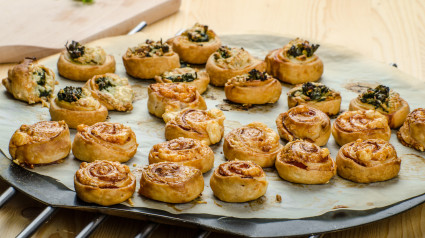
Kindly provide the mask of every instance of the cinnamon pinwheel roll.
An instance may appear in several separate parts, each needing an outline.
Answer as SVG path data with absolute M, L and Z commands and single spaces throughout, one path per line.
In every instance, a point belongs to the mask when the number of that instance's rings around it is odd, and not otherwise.
M 414 110 L 410 113 L 402 126 L 398 132 L 397 136 L 400 142 L 405 146 L 411 147 L 417 150 L 421 151 L 425 150 L 425 108 L 419 108 Z
M 358 139 L 366 140 L 367 139 L 382 139 L 388 142 L 391 136 L 391 130 L 388 124 L 386 117 L 380 113 L 374 110 L 360 110 L 358 111 L 348 111 L 343 113 L 337 118 L 333 124 L 332 129 L 332 134 L 336 142 L 341 146 L 350 142 L 355 141 Z
M 100 101 L 108 110 L 125 111 L 131 111 L 133 108 L 132 102 L 133 102 L 135 96 L 130 84 L 127 78 L 122 78 L 116 74 L 108 73 L 107 74 L 97 75 L 92 78 L 88 80 L 84 87 L 88 88 L 92 92 L 92 96 Z
M 313 107 L 305 105 L 300 105 L 290 109 L 286 112 L 280 114 L 276 120 L 277 129 L 281 138 L 287 141 L 292 141 L 298 139 L 303 139 L 308 141 L 314 143 L 319 146 L 325 146 L 330 136 L 331 130 L 331 125 L 330 118 L 323 112 Z
M 148 39 L 144 43 L 139 45 L 135 47 L 129 48 L 125 54 L 122 58 L 127 73 L 132 76 L 136 78 L 145 79 L 150 79 L 167 71 L 180 67 L 180 62 L 179 57 L 168 44 L 161 41 L 153 41 Z
M 68 79 L 79 81 L 86 81 L 96 75 L 115 72 L 115 58 L 111 55 L 107 55 L 103 48 L 99 47 L 91 47 L 82 45 L 78 42 L 72 40 L 71 44 L 65 43 L 66 50 L 61 53 L 58 60 L 57 65 L 58 71 L 60 75 Z
M 210 77 L 210 83 L 215 86 L 224 86 L 228 79 L 232 78 L 239 75 L 245 74 L 254 69 L 261 71 L 265 71 L 265 62 L 255 58 L 248 52 L 242 48 L 231 48 L 226 46 L 222 46 L 210 56 L 206 64 L 206 70 Z
M 282 88 L 280 82 L 266 73 L 254 69 L 245 74 L 236 76 L 228 80 L 225 85 L 225 94 L 227 99 L 231 101 L 236 103 L 247 104 L 259 104 L 274 103 L 279 100 L 281 94 Z
M 14 98 L 28 103 L 33 104 L 38 102 L 47 101 L 52 97 L 56 81 L 55 80 L 55 75 L 53 71 L 43 65 L 38 64 L 37 60 L 34 58 L 25 58 L 21 63 L 8 70 L 8 77 L 3 79 L 2 82 L 8 92 L 12 94 Z
M 206 173 L 213 167 L 214 163 L 214 154 L 211 148 L 200 141 L 200 140 L 188 138 L 181 137 L 168 141 L 154 145 L 150 151 L 149 156 L 149 164 L 157 163 L 162 162 L 172 162 L 192 167 L 199 169 L 202 173 Z
M 224 139 L 223 150 L 225 157 L 229 160 L 246 160 L 251 161 L 262 167 L 271 167 L 275 164 L 276 156 L 283 146 L 279 142 L 279 135 L 266 125 L 260 122 L 254 122 L 244 126 L 233 130 L 226 135 Z
M 265 59 L 267 67 L 266 71 L 273 76 L 286 83 L 294 84 L 298 84 L 306 82 L 318 81 L 323 73 L 323 62 L 318 56 L 313 53 L 319 48 L 319 44 L 311 44 L 307 41 L 297 38 L 281 48 L 270 51 Z
M 171 162 L 161 162 L 159 163 L 155 163 L 145 167 L 142 171 L 142 175 L 140 181 L 140 187 L 139 194 L 148 198 L 159 201 L 170 203 L 184 203 L 189 202 L 200 196 L 204 188 L 204 180 L 201 171 L 193 167 Z
M 77 128 L 77 126 L 81 124 L 92 125 L 98 122 L 105 121 L 108 115 L 108 111 L 106 107 L 101 104 L 98 100 L 93 97 L 90 91 L 86 88 L 67 86 L 59 91 L 56 97 L 52 98 L 50 102 L 50 106 L 49 110 L 52 120 L 57 121 L 63 120 L 67 123 L 70 128 Z
M 354 142 L 348 143 L 341 147 L 336 158 L 336 160 L 338 175 L 346 179 L 359 183 L 369 183 L 388 180 L 397 176 L 400 169 L 401 160 L 397 156 L 395 148 L 387 141 L 379 139 L 373 139 L 363 140 L 359 139 Z
M 298 140 L 287 143 L 284 147 L 278 154 L 275 165 L 279 175 L 283 179 L 294 183 L 309 184 L 323 184 L 328 182 L 336 173 L 336 164 L 330 156 L 330 151 L 326 148 L 321 148 L 315 144 L 301 140 Z
M 208 111 L 203 110 L 191 109 L 185 109 L 175 114 L 174 118 L 170 119 L 166 124 L 165 129 L 165 136 L 166 140 L 170 140 L 181 137 L 197 139 L 202 141 L 208 145 L 215 144 L 219 142 L 223 136 L 224 132 L 224 127 L 223 123 L 225 119 L 225 117 L 222 111 L 218 109 L 212 109 Z
M 130 127 L 118 123 L 104 122 L 100 122 L 91 126 L 83 125 L 79 125 L 73 142 L 72 149 L 73 155 L 80 160 L 90 162 L 97 160 L 104 160 L 121 162 L 126 162 L 132 158 L 136 153 L 138 144 L 137 143 L 135 134 Z
M 408 104 L 405 100 L 401 98 L 399 94 L 388 87 L 380 85 L 373 89 L 372 88 L 361 94 L 356 98 L 350 101 L 349 110 L 353 111 L 356 110 L 375 110 L 379 112 L 383 115 L 387 117 L 390 128 L 397 128 L 401 126 L 405 120 L 410 111 L 410 108 Z
M 341 100 L 340 93 L 335 91 L 320 83 L 314 83 L 308 82 L 303 84 L 298 85 L 293 88 L 287 93 L 288 97 L 288 107 L 291 108 L 300 105 L 307 105 L 315 108 L 320 110 L 330 116 L 338 114 L 340 110 Z
M 9 143 L 9 152 L 14 162 L 19 165 L 26 166 L 31 168 L 35 165 L 49 164 L 58 161 L 67 157 L 71 149 L 70 133 L 67 124 L 63 121 L 42 121 L 31 125 L 22 125 L 12 136 Z
M 131 172 L 128 166 L 118 162 L 99 160 L 90 163 L 82 162 L 79 169 L 74 176 L 74 186 L 78 197 L 85 202 L 94 203 L 105 206 L 109 206 L 123 202 L 132 197 L 133 194 L 136 188 L 136 178 Z
M 257 199 L 265 194 L 267 189 L 268 183 L 266 179 L 266 176 L 262 168 L 258 165 L 250 161 L 242 161 L 234 160 L 219 165 L 219 166 L 214 172 L 210 179 L 210 186 L 215 196 L 219 199 L 226 202 L 245 202 Z
M 158 83 L 181 83 L 190 85 L 195 87 L 200 94 L 204 93 L 207 89 L 210 79 L 208 75 L 205 71 L 200 71 L 196 69 L 189 67 L 182 68 L 176 68 L 170 71 L 165 72 L 159 76 L 155 76 L 155 81 Z
M 172 112 L 176 112 L 186 108 L 193 108 L 205 110 L 207 107 L 205 102 L 203 98 L 196 89 L 195 87 L 189 85 L 178 83 L 180 84 L 168 83 L 158 83 L 149 85 L 148 90 L 148 101 L 147 103 L 149 112 L 157 117 L 162 118 L 164 117 L 164 115 Z M 167 116 L 163 119 L 167 122 Z

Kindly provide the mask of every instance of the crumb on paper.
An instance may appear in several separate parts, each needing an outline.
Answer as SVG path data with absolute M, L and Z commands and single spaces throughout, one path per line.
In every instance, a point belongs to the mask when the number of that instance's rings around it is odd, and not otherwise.
M 374 204 L 373 202 L 369 202 L 367 203 L 366 204 L 366 205 L 371 206 L 375 205 Z
M 135 163 L 133 163 L 133 167 L 137 167 L 137 164 Z
M 130 206 L 134 206 L 134 204 L 131 198 L 130 197 L 127 201 L 127 202 Z
M 342 205 L 337 205 L 332 208 L 333 209 L 339 209 L 344 208 L 348 208 L 348 206 Z
M 282 202 L 282 198 L 281 195 L 277 194 L 276 197 L 276 202 L 281 203 Z

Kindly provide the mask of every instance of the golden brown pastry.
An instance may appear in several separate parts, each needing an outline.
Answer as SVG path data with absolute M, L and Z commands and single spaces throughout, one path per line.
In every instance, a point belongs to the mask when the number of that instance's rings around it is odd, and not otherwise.
M 275 165 L 279 175 L 283 179 L 294 183 L 309 184 L 323 184 L 328 182 L 336 173 L 336 164 L 330 156 L 330 151 L 326 148 L 321 148 L 315 144 L 302 140 L 288 142 L 278 154 Z
M 123 202 L 132 197 L 136 187 L 136 181 L 135 177 L 131 172 L 128 166 L 118 162 L 99 160 L 89 163 L 83 162 L 80 164 L 80 168 L 76 173 L 74 177 L 74 185 L 77 196 L 85 202 L 94 203 L 105 206 L 117 204 Z
M 354 142 L 348 143 L 341 147 L 336 158 L 336 160 L 338 175 L 346 179 L 359 183 L 369 183 L 388 180 L 397 176 L 400 169 L 401 160 L 397 156 L 395 148 L 387 141 L 379 139 L 373 139 L 363 140 L 359 139 Z
M 320 83 L 314 83 L 309 82 L 302 84 L 298 85 L 293 88 L 287 93 L 288 97 L 288 107 L 291 108 L 300 105 L 307 105 L 315 108 L 320 110 L 325 113 L 329 116 L 337 115 L 340 111 L 341 99 L 340 93 L 335 91 Z
M 183 68 L 176 68 L 170 71 L 165 72 L 159 76 L 155 76 L 155 81 L 158 83 L 181 83 L 190 85 L 195 87 L 200 94 L 204 93 L 207 89 L 210 79 L 206 71 L 200 71 L 196 69 L 189 67 L 185 67 Z
M 84 87 L 88 88 L 91 92 L 93 97 L 99 100 L 108 110 L 125 111 L 132 111 L 133 107 L 132 103 L 134 99 L 134 93 L 129 82 L 127 78 L 122 78 L 116 74 L 108 73 L 107 74 L 97 75 L 92 78 L 88 80 Z
M 188 108 L 181 111 L 175 114 L 167 123 L 165 127 L 165 136 L 166 140 L 170 140 L 181 137 L 197 139 L 202 141 L 208 145 L 215 144 L 219 142 L 223 136 L 224 132 L 224 127 L 223 123 L 225 119 L 225 117 L 222 111 L 218 109 L 212 109 L 208 111 Z
M 314 143 L 319 146 L 325 146 L 330 136 L 331 130 L 331 125 L 330 118 L 323 112 L 313 107 L 305 105 L 300 105 L 290 109 L 286 112 L 282 113 L 277 117 L 276 122 L 277 127 L 279 134 L 281 138 L 287 141 L 292 141 L 298 139 L 303 139 L 308 141 Z
M 408 116 L 403 125 L 398 132 L 397 136 L 400 142 L 405 146 L 411 147 L 417 150 L 421 151 L 425 150 L 425 108 L 419 108 L 412 111 Z
M 311 44 L 307 41 L 297 38 L 291 41 L 286 45 L 281 48 L 273 50 L 267 54 L 265 60 L 267 67 L 266 71 L 283 82 L 293 84 L 298 84 L 306 82 L 318 81 L 323 73 L 323 63 L 319 57 L 314 54 L 320 45 L 316 44 L 309 45 Z
M 55 80 L 55 75 L 53 71 L 43 65 L 38 64 L 35 58 L 25 58 L 21 63 L 8 70 L 8 77 L 3 79 L 2 83 L 5 87 L 7 91 L 13 95 L 13 97 L 19 100 L 27 102 L 31 104 L 43 101 L 41 100 L 49 101 L 53 94 L 56 81 Z
M 96 75 L 115 72 L 115 58 L 111 55 L 107 55 L 105 51 L 99 46 L 95 47 L 91 47 L 82 45 L 79 42 L 73 41 L 68 46 L 68 42 L 65 46 L 66 50 L 61 53 L 58 60 L 57 65 L 58 71 L 60 75 L 68 79 L 79 81 L 86 81 Z
M 386 117 L 374 110 L 360 110 L 358 111 L 348 111 L 343 113 L 337 118 L 333 124 L 332 129 L 332 134 L 336 142 L 341 146 L 350 142 L 355 141 L 358 139 L 366 140 L 367 139 L 382 139 L 388 142 L 391 136 L 391 130 L 388 124 Z
M 159 163 L 155 163 L 145 167 L 142 171 L 139 194 L 154 200 L 170 203 L 184 203 L 189 202 L 200 196 L 204 188 L 204 180 L 201 171 L 193 167 L 187 166 L 181 164 L 169 162 L 161 162 Z
M 242 161 L 234 160 L 219 165 L 219 166 L 214 172 L 210 179 L 210 186 L 215 196 L 219 199 L 226 202 L 245 202 L 257 199 L 265 194 L 267 189 L 268 183 L 266 179 L 266 176 L 262 168 L 258 165 L 250 161 Z
M 281 94 L 282 88 L 281 83 L 277 80 L 266 73 L 253 69 L 247 74 L 236 76 L 228 80 L 225 85 L 225 94 L 227 99 L 231 101 L 236 103 L 247 104 L 259 104 L 274 103 L 279 100 Z
M 206 64 L 206 70 L 210 77 L 210 83 L 215 86 L 224 86 L 228 79 L 232 78 L 238 75 L 246 74 L 253 69 L 256 69 L 260 71 L 265 71 L 265 65 L 264 61 L 259 60 L 255 58 L 242 48 L 232 48 L 225 46 L 221 46 L 217 51 L 210 56 Z
M 203 25 L 196 23 L 193 27 L 186 30 L 180 35 L 170 39 L 170 44 L 172 45 L 173 49 L 179 56 L 182 61 L 187 62 L 193 64 L 205 64 L 211 54 L 215 52 L 221 45 L 221 41 L 217 35 L 210 29 L 209 30 L 207 25 Z
M 50 106 L 49 110 L 52 120 L 57 121 L 63 120 L 67 123 L 70 128 L 77 128 L 77 126 L 81 124 L 92 125 L 98 122 L 105 121 L 108 115 L 108 112 L 105 106 L 102 105 L 99 101 L 92 97 L 91 92 L 86 88 L 67 86 L 59 91 L 56 97 L 52 98 L 50 102 Z
M 125 54 L 122 58 L 127 73 L 132 76 L 136 78 L 145 79 L 150 79 L 167 71 L 180 67 L 179 57 L 172 49 L 168 44 L 161 41 L 146 40 L 145 44 L 141 44 L 136 47 L 129 48 Z
M 104 160 L 122 162 L 120 163 L 126 162 L 132 158 L 136 153 L 138 144 L 137 143 L 135 134 L 130 127 L 124 125 L 119 123 L 103 122 L 99 122 L 91 126 L 83 125 L 79 125 L 72 146 L 73 155 L 78 159 L 83 161 L 92 162 L 96 160 Z
M 361 94 L 356 98 L 350 101 L 349 110 L 353 111 L 356 110 L 375 110 L 379 112 L 383 115 L 387 117 L 390 128 L 397 128 L 401 126 L 405 120 L 410 111 L 410 107 L 406 101 L 400 97 L 400 95 L 387 87 L 382 85 L 380 85 L 373 89 L 369 89 L 365 92 Z
M 283 147 L 279 142 L 279 135 L 266 125 L 260 122 L 254 122 L 244 126 L 233 130 L 225 136 L 223 146 L 223 153 L 228 160 L 248 160 L 253 162 L 262 167 L 270 167 L 274 166 L 277 154 Z
M 70 133 L 67 124 L 63 121 L 43 121 L 30 125 L 22 125 L 12 136 L 9 143 L 9 152 L 13 160 L 16 164 L 33 168 L 34 165 L 49 164 L 58 161 L 67 157 L 71 149 Z

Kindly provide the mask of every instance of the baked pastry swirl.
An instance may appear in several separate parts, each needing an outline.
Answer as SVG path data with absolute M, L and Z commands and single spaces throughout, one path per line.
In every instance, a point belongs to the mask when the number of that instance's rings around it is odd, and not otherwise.
M 55 79 L 55 75 L 53 71 L 43 65 L 38 64 L 35 58 L 25 58 L 21 63 L 8 70 L 8 77 L 3 79 L 2 82 L 8 92 L 12 94 L 14 98 L 32 104 L 39 102 L 43 100 L 47 101 L 53 96 L 54 88 L 56 83 Z
M 401 98 L 399 94 L 388 87 L 380 85 L 373 89 L 369 89 L 365 92 L 361 94 L 356 98 L 350 101 L 349 110 L 375 110 L 379 112 L 383 115 L 387 117 L 390 128 L 397 128 L 401 126 L 405 120 L 410 111 L 410 108 L 408 104 L 405 100 Z
M 307 41 L 297 38 L 291 41 L 286 45 L 281 48 L 273 50 L 267 54 L 265 60 L 267 67 L 266 72 L 286 83 L 294 84 L 298 84 L 306 82 L 318 81 L 323 73 L 323 63 L 319 57 L 314 54 L 320 45 L 316 44 L 309 45 L 311 44 Z
M 168 162 L 162 162 L 158 163 L 155 163 L 145 167 L 142 171 L 139 194 L 154 200 L 170 203 L 184 203 L 189 202 L 200 196 L 204 188 L 204 180 L 201 171 L 195 168 L 176 163 Z
M 268 184 L 265 173 L 261 167 L 250 161 L 242 161 L 234 160 L 219 165 L 219 166 L 214 172 L 210 179 L 210 186 L 215 196 L 219 199 L 226 202 L 245 202 L 257 199 L 265 194 L 267 189 Z
M 307 105 L 315 108 L 320 110 L 325 113 L 329 116 L 337 115 L 340 111 L 341 99 L 340 93 L 335 91 L 320 83 L 305 82 L 307 83 L 298 85 L 293 88 L 287 93 L 288 99 L 288 107 L 290 108 L 294 107 L 298 105 Z
M 135 96 L 130 84 L 127 78 L 122 78 L 116 74 L 108 73 L 107 74 L 97 75 L 86 82 L 85 87 L 91 90 L 92 96 L 100 101 L 108 110 L 125 111 L 131 111 L 133 108 L 132 102 L 133 102 Z
M 425 108 L 417 108 L 410 113 L 402 126 L 398 132 L 397 136 L 400 142 L 405 146 L 411 147 L 417 150 L 421 151 L 425 150 Z
M 219 142 L 223 136 L 224 132 L 224 127 L 223 123 L 225 119 L 225 117 L 222 111 L 218 109 L 212 109 L 207 111 L 203 110 L 193 109 L 188 108 L 181 111 L 177 113 L 166 123 L 165 130 L 165 136 L 166 140 L 170 140 L 181 137 L 197 139 L 202 141 L 208 145 L 215 144 Z
M 266 125 L 260 122 L 254 122 L 244 126 L 233 130 L 224 137 L 223 150 L 225 157 L 229 160 L 246 160 L 251 161 L 262 167 L 270 167 L 274 166 L 277 154 L 283 147 L 279 142 L 279 135 Z
M 74 176 L 74 186 L 78 197 L 85 202 L 94 203 L 105 206 L 109 206 L 123 202 L 132 197 L 133 194 L 136 188 L 136 178 L 131 172 L 128 166 L 118 162 L 99 160 L 90 163 L 82 162 L 79 169 Z
M 281 83 L 277 80 L 266 73 L 265 72 L 261 72 L 255 69 L 253 69 L 246 74 L 233 77 L 228 80 L 225 85 L 225 94 L 227 99 L 231 101 L 236 103 L 247 104 L 259 104 L 274 103 L 279 100 L 281 94 L 282 88 Z
M 70 128 L 77 128 L 77 126 L 81 124 L 92 125 L 97 122 L 105 121 L 108 115 L 108 112 L 106 107 L 102 105 L 99 101 L 92 97 L 91 92 L 86 88 L 67 86 L 59 91 L 56 97 L 52 98 L 50 102 L 50 106 L 49 110 L 52 120 L 57 121 L 63 120 L 67 123 Z
M 213 167 L 214 163 L 214 153 L 211 148 L 200 141 L 196 139 L 180 137 L 180 138 L 173 139 L 165 142 L 154 145 L 150 151 L 149 156 L 149 164 L 157 163 L 162 162 L 172 162 L 184 165 L 193 167 L 199 169 L 202 173 L 206 173 Z
M 360 139 L 366 140 L 367 139 L 382 139 L 388 142 L 391 136 L 391 130 L 388 124 L 386 117 L 374 110 L 360 110 L 358 111 L 348 111 L 343 113 L 337 118 L 333 124 L 332 129 L 332 134 L 336 142 L 341 146 L 350 142 Z
M 276 120 L 277 129 L 281 138 L 287 141 L 292 141 L 298 139 L 303 139 L 308 141 L 314 143 L 319 146 L 325 146 L 330 136 L 331 130 L 331 125 L 330 118 L 323 112 L 313 107 L 305 105 L 300 105 L 290 109 L 286 112 L 279 114 Z
M 341 147 L 336 158 L 336 160 L 338 175 L 346 179 L 359 183 L 369 183 L 388 180 L 397 176 L 400 169 L 401 160 L 397 156 L 396 150 L 394 148 L 391 144 L 384 140 L 378 139 L 373 139 L 363 140 L 359 139 L 354 142 L 348 143 Z
M 168 44 L 161 41 L 153 41 L 148 39 L 144 43 L 139 45 L 135 47 L 129 48 L 125 54 L 122 58 L 127 73 L 132 76 L 136 78 L 145 79 L 150 79 L 167 71 L 180 67 L 179 57 L 172 49 Z
M 196 69 L 189 67 L 185 67 L 183 68 L 176 68 L 170 71 L 165 72 L 159 76 L 155 76 L 155 81 L 158 83 L 181 83 L 190 85 L 195 87 L 200 94 L 204 93 L 207 89 L 210 79 L 206 71 L 200 71 Z
M 119 123 L 103 122 L 99 122 L 91 126 L 83 125 L 79 125 L 72 146 L 73 155 L 78 159 L 83 161 L 92 162 L 96 160 L 104 160 L 122 162 L 120 163 L 126 162 L 132 158 L 137 151 L 137 145 L 136 136 L 130 127 L 124 125 Z
M 67 124 L 63 121 L 42 121 L 31 125 L 22 125 L 12 136 L 9 143 L 9 152 L 12 157 L 13 161 L 17 164 L 33 168 L 34 165 L 49 164 L 58 161 L 67 157 L 71 149 L 70 133 Z
M 284 147 L 278 154 L 275 165 L 279 175 L 283 179 L 291 182 L 305 184 L 323 184 L 328 182 L 336 173 L 337 166 L 330 156 L 330 151 L 326 148 L 321 148 L 315 144 L 301 140 L 298 140 L 287 143 Z
M 206 70 L 210 77 L 210 83 L 215 86 L 224 86 L 228 79 L 232 78 L 238 75 L 246 74 L 253 69 L 256 69 L 260 71 L 265 71 L 265 65 L 264 61 L 259 60 L 255 58 L 248 52 L 242 48 L 231 48 L 226 46 L 222 46 L 210 56 L 206 64 Z
M 85 45 L 81 45 L 79 42 L 73 41 L 68 46 L 68 41 L 65 46 L 66 50 L 61 53 L 58 60 L 57 65 L 58 71 L 60 75 L 68 79 L 79 81 L 86 81 L 96 75 L 115 72 L 115 58 L 111 55 L 107 55 L 103 48 L 99 47 L 90 47 Z

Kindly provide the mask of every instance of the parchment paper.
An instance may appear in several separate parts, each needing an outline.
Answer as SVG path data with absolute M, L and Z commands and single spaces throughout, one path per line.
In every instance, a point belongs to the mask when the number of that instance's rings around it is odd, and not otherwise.
M 390 142 L 394 145 L 402 162 L 399 176 L 388 181 L 369 184 L 356 184 L 336 176 L 326 185 L 301 185 L 281 180 L 274 169 L 265 169 L 269 185 L 266 195 L 252 202 L 235 204 L 222 202 L 214 197 L 209 185 L 210 172 L 204 174 L 205 188 L 201 197 L 190 203 L 174 205 L 153 201 L 142 197 L 137 194 L 138 187 L 132 199 L 135 207 L 145 207 L 163 210 L 173 213 L 201 213 L 242 218 L 299 218 L 316 216 L 337 209 L 365 210 L 390 205 L 425 193 L 425 160 L 420 152 L 403 146 L 399 143 L 393 130 Z M 317 52 L 324 63 L 324 73 L 321 82 L 341 92 L 342 98 L 342 111 L 347 110 L 349 101 L 355 98 L 364 85 L 383 84 L 389 86 L 398 92 L 410 104 L 411 110 L 420 107 L 425 89 L 425 83 L 404 74 L 395 68 L 375 62 L 340 47 L 322 45 Z M 136 80 L 126 75 L 121 58 L 128 46 L 134 46 L 143 41 L 147 36 L 143 34 L 103 39 L 91 44 L 103 46 L 107 52 L 114 55 L 117 62 L 117 74 L 129 78 L 137 95 L 133 111 L 127 113 L 109 112 L 109 121 L 123 123 L 130 126 L 135 132 L 139 146 L 135 157 L 126 163 L 139 178 L 141 167 L 148 164 L 148 153 L 154 144 L 165 141 L 163 121 L 149 114 L 147 110 L 147 87 L 154 80 Z M 292 86 L 284 84 L 281 98 L 277 103 L 270 105 L 256 106 L 249 108 L 224 102 L 224 89 L 211 86 L 203 95 L 206 100 L 209 109 L 216 107 L 223 110 L 226 117 L 225 124 L 225 135 L 231 130 L 254 121 L 263 122 L 276 131 L 275 120 L 278 114 L 288 110 L 286 93 Z M 38 104 L 32 106 L 14 99 L 2 88 L 0 95 L 0 130 L 3 134 L 0 138 L 0 147 L 8 156 L 8 144 L 13 132 L 23 124 L 31 124 L 41 120 L 50 120 L 48 109 Z M 243 47 L 256 57 L 264 58 L 267 52 L 285 45 L 290 39 L 282 36 L 247 35 L 227 35 L 222 37 L 223 43 L 232 46 Z M 73 191 L 73 177 L 81 162 L 70 154 L 64 163 L 37 167 L 30 171 L 53 177 Z M 67 85 L 81 86 L 84 84 L 64 79 L 58 76 L 56 65 L 58 54 L 41 60 L 41 63 L 54 70 L 60 83 L 56 88 L 55 92 Z M 211 146 L 215 153 L 215 161 L 214 168 L 225 161 L 221 143 Z M 339 147 L 331 136 L 327 145 L 334 160 Z M 280 203 L 276 200 L 276 194 L 283 198 Z M 72 139 L 76 130 L 71 130 Z

